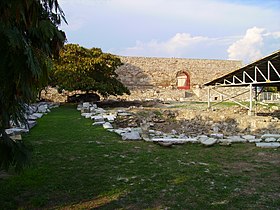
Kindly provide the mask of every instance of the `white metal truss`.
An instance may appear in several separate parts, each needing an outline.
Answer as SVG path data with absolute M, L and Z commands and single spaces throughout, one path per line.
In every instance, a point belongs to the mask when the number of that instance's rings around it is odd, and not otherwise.
M 272 86 L 279 86 L 280 84 L 280 50 L 279 50 L 266 57 L 263 58 L 255 62 L 214 80 L 205 84 L 208 88 L 208 108 L 215 105 L 225 101 L 229 100 L 240 105 L 248 110 L 250 115 L 254 114 L 253 109 L 253 100 L 255 100 L 255 104 L 257 104 L 257 87 Z M 222 87 L 236 87 L 238 86 L 243 86 L 248 88 L 246 92 L 240 93 L 236 92 L 230 95 L 224 91 L 218 91 L 217 88 Z M 249 106 L 244 105 L 244 104 L 237 101 L 236 97 L 249 92 Z M 211 90 L 223 97 L 220 102 L 215 103 L 211 103 Z M 252 94 L 255 93 L 255 96 Z
M 247 85 L 254 84 L 252 85 L 271 83 L 271 84 L 280 82 L 280 69 L 276 69 L 276 67 L 272 64 L 271 60 L 267 62 L 267 67 L 265 70 L 261 71 L 258 66 L 255 66 L 253 72 L 249 72 L 243 69 L 242 74 L 240 74 L 232 75 L 231 78 L 223 79 L 223 83 L 216 83 L 216 86 L 224 86 Z M 272 73 L 277 76 L 272 78 L 271 75 Z

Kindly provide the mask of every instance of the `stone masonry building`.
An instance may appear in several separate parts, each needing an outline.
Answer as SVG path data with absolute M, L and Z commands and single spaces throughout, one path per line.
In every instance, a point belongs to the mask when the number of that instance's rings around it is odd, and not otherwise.
M 201 86 L 205 83 L 241 67 L 242 65 L 241 61 L 225 60 L 188 59 L 180 58 L 165 58 L 143 57 L 127 57 L 119 56 L 123 64 L 116 71 L 121 82 L 129 88 L 131 92 L 130 96 L 125 95 L 125 96 L 120 97 L 129 100 L 159 99 L 165 101 L 203 100 L 202 101 L 207 100 L 206 90 Z

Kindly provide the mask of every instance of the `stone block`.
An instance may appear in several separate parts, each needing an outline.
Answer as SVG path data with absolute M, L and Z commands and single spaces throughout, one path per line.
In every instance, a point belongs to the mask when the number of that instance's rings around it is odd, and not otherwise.
M 77 109 L 79 112 L 83 107 L 83 105 L 82 104 L 78 104 Z
M 247 142 L 247 140 L 242 138 L 239 136 L 231 136 L 227 137 L 228 141 L 230 141 L 232 143 L 243 143 Z
M 90 106 L 90 103 L 88 102 L 84 102 L 82 105 L 83 108 L 88 108 L 89 110 Z
M 127 132 L 127 131 L 124 130 L 124 129 L 118 128 L 120 129 L 113 129 L 112 131 L 120 135 Z
M 98 125 L 102 125 L 106 122 L 104 121 L 98 121 L 100 122 L 95 122 L 92 124 L 93 126 Z
M 106 129 L 113 129 L 113 127 L 111 123 L 107 122 L 106 121 L 103 125 L 103 128 Z
M 142 139 L 139 133 L 140 132 L 133 131 L 132 132 L 122 133 L 121 136 L 122 134 L 122 139 L 125 140 L 140 140 Z
M 112 114 L 108 114 L 110 115 L 103 115 L 103 118 L 108 120 L 109 122 L 113 122 L 115 120 L 116 116 Z
M 206 139 L 200 140 L 201 144 L 203 144 L 205 146 L 211 146 L 217 143 L 218 140 L 215 138 L 210 138 Z
M 116 115 L 121 116 L 131 116 L 133 114 L 126 112 L 118 112 L 118 114 Z
M 218 139 L 222 139 L 224 136 L 223 134 L 219 133 L 214 133 L 216 134 L 211 134 L 210 137 Z
M 268 137 L 270 138 L 267 138 L 263 141 L 268 142 L 276 142 L 277 141 L 276 138 L 272 137 Z
M 96 108 L 95 111 L 95 113 L 100 114 L 102 114 L 107 113 L 105 112 L 107 111 L 102 108 Z
M 28 120 L 27 122 L 29 129 L 33 128 L 36 124 L 37 126 L 37 122 L 32 120 Z
M 254 140 L 256 137 L 253 135 L 242 135 L 242 138 L 248 140 Z
M 18 135 L 11 135 L 10 138 L 15 141 L 19 141 L 23 139 L 22 138 L 20 134 L 16 134 Z
M 23 133 L 27 133 L 29 130 L 28 129 L 20 128 L 8 128 L 10 129 L 5 129 L 5 132 L 9 135 L 13 134 L 16 135 Z
M 262 141 L 262 139 L 251 139 L 247 141 L 250 143 L 257 143 Z
M 46 105 L 41 105 L 39 106 L 37 111 L 40 113 L 44 113 L 48 112 L 48 106 Z
M 40 118 L 44 115 L 41 113 L 34 113 L 31 115 L 29 116 L 33 118 L 29 118 L 29 119 L 36 118 L 34 119 Z
M 96 122 L 103 122 L 104 120 L 103 116 L 99 115 L 94 115 L 96 116 L 91 116 L 91 119 L 95 121 Z
M 268 143 L 260 142 L 261 143 L 256 143 L 256 146 L 262 148 L 276 148 L 280 147 L 280 143 L 278 142 L 272 142 Z
M 89 118 L 91 118 L 92 114 L 93 113 L 83 113 L 80 115 L 88 119 Z
M 261 136 L 261 139 L 265 140 L 267 138 L 276 138 L 276 139 L 280 138 L 280 134 L 265 134 Z
M 221 139 L 224 141 L 219 140 L 219 145 L 222 146 L 231 146 L 232 143 L 228 140 L 226 139 Z
M 95 113 L 96 108 L 94 107 L 90 107 L 89 111 L 90 109 L 90 113 Z
M 185 143 L 199 143 L 199 141 L 195 138 L 177 138 L 167 137 L 163 137 L 161 138 L 152 138 L 151 140 L 155 142 L 167 142 L 180 143 L 178 144 Z

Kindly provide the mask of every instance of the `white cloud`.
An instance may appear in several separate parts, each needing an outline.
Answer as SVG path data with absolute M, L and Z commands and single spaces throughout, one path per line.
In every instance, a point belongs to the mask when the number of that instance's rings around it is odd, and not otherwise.
M 205 59 L 223 59 L 242 60 L 244 64 L 256 60 L 275 51 L 280 49 L 280 31 L 276 32 L 270 32 L 263 28 L 253 27 L 247 30 L 244 36 L 236 36 L 216 37 L 212 38 L 204 36 L 194 36 L 189 33 L 178 33 L 165 41 L 153 40 L 147 42 L 139 41 L 136 42 L 135 46 L 126 48 L 122 50 L 111 50 L 112 53 L 121 55 L 136 56 L 168 57 L 200 58 Z
M 232 44 L 229 47 L 227 51 L 228 53 L 228 58 L 231 59 L 243 60 L 245 64 L 256 60 L 267 54 L 273 53 L 271 52 L 277 50 L 280 48 L 280 32 L 268 32 L 266 29 L 262 28 L 254 27 L 248 29 L 243 37 Z
M 201 36 L 192 36 L 191 34 L 185 33 L 178 33 L 166 41 L 161 42 L 157 40 L 152 40 L 148 42 L 137 41 L 135 46 L 127 48 L 121 52 L 120 53 L 122 54 L 138 56 L 147 56 L 168 57 L 186 57 L 186 54 L 189 54 L 189 50 L 190 52 L 194 47 L 203 43 L 207 44 L 206 43 L 211 40 L 210 38 Z
M 136 42 L 135 46 L 122 49 L 114 49 L 108 50 L 112 53 L 120 55 L 135 56 L 140 56 L 163 57 L 193 58 L 208 59 L 227 59 L 227 54 L 226 50 L 228 46 L 241 37 L 239 36 L 215 37 L 215 38 L 204 36 L 195 36 L 188 33 L 178 33 L 164 41 L 152 40 L 147 42 L 139 41 Z
M 65 12 L 68 25 L 61 28 L 66 31 L 69 42 L 78 43 L 89 48 L 94 47 L 100 47 L 104 51 L 109 51 L 115 54 L 133 56 L 174 57 L 217 59 L 241 59 L 246 63 L 252 60 L 257 59 L 274 51 L 280 49 L 280 29 L 279 12 L 280 2 L 277 0 L 257 1 L 227 0 L 198 0 L 194 1 L 188 0 L 113 0 L 80 0 L 77 4 L 77 0 L 59 0 Z M 248 29 L 248 34 L 242 34 Z M 252 28 L 255 24 L 258 27 Z

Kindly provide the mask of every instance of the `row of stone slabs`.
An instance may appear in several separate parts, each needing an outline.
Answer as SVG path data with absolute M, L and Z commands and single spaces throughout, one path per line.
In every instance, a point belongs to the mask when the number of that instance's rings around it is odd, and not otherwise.
M 81 111 L 81 115 L 86 118 L 90 118 L 94 121 L 92 125 L 96 126 L 101 125 L 109 131 L 114 132 L 120 135 L 123 140 L 143 140 L 147 141 L 156 142 L 163 146 L 172 146 L 173 144 L 196 143 L 200 143 L 206 146 L 211 146 L 217 144 L 228 146 L 234 143 L 243 143 L 247 142 L 251 143 L 255 143 L 257 147 L 266 148 L 276 148 L 280 147 L 280 134 L 265 134 L 258 138 L 253 135 L 229 136 L 225 137 L 223 134 L 219 134 L 214 133 L 208 136 L 206 135 L 200 135 L 192 138 L 187 136 L 184 134 L 177 135 L 175 131 L 171 134 L 166 134 L 160 131 L 156 131 L 148 128 L 151 127 L 145 123 L 142 123 L 140 127 L 134 128 L 113 128 L 112 121 L 113 123 L 117 116 L 129 116 L 133 114 L 124 110 L 111 111 L 107 111 L 101 108 L 98 108 L 96 104 L 86 102 L 78 105 L 77 110 Z
M 11 123 L 12 125 L 12 127 L 4 130 L 9 135 L 11 139 L 16 140 L 22 140 L 21 135 L 23 133 L 28 133 L 30 129 L 34 127 L 37 123 L 37 119 L 41 118 L 46 114 L 50 112 L 52 108 L 55 108 L 59 106 L 59 104 L 58 103 L 48 102 L 40 102 L 35 104 L 27 105 L 25 107 L 25 117 L 27 124 L 22 124 L 19 126 L 18 127 L 15 123 Z

